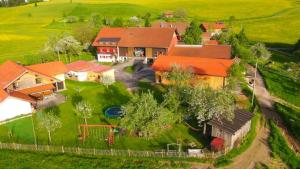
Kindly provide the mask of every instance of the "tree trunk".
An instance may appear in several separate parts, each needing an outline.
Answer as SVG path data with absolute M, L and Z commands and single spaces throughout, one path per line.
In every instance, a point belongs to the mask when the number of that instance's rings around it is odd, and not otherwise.
M 88 126 L 87 122 L 87 118 L 84 118 L 84 121 L 86 126 L 85 130 L 86 128 L 86 133 L 88 133 L 88 129 L 87 124 Z
M 52 132 L 48 131 L 48 137 L 49 143 L 50 145 L 52 141 L 51 138 L 51 133 Z
M 57 53 L 58 57 L 58 61 L 60 61 L 60 55 L 59 50 Z

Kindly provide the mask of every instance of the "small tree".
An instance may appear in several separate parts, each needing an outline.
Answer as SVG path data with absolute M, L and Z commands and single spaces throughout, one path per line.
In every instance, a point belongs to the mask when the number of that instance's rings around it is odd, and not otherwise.
M 191 87 L 189 91 L 187 91 L 189 95 L 188 107 L 188 111 L 196 116 L 200 125 L 204 124 L 208 121 L 214 118 L 219 119 L 219 120 L 223 118 L 227 119 L 228 120 L 232 120 L 234 116 L 234 99 L 233 97 L 228 91 L 224 90 L 214 90 L 209 87 L 201 87 L 197 86 L 199 87 L 192 88 Z
M 108 86 L 113 84 L 115 82 L 113 78 L 110 76 L 106 76 L 108 75 L 101 77 L 101 83 L 103 83 L 108 89 Z
M 58 40 L 58 41 L 56 45 L 56 50 L 60 52 L 58 53 L 64 53 L 65 55 L 66 61 L 68 57 L 68 61 L 71 62 L 71 56 L 77 55 L 81 52 L 82 48 L 82 47 L 78 41 L 72 36 L 65 34 Z
M 91 14 L 91 15 L 89 19 L 89 24 L 91 27 L 98 28 L 101 24 L 101 19 L 99 14 L 95 13 Z
M 193 20 L 190 24 L 190 25 L 187 29 L 186 31 L 183 39 L 186 44 L 200 44 L 201 40 L 201 36 L 202 32 L 199 26 L 199 23 L 195 20 Z
M 124 25 L 123 19 L 121 18 L 116 18 L 113 23 L 112 26 L 115 27 L 123 27 Z
M 56 116 L 55 116 L 53 111 L 50 111 L 46 113 L 42 113 L 40 117 L 39 123 L 40 127 L 45 128 L 47 130 L 49 143 L 51 144 L 52 140 L 51 135 L 52 137 L 52 134 L 56 129 L 61 128 L 62 125 L 60 119 Z
M 192 70 L 184 70 L 179 66 L 175 64 L 176 65 L 172 65 L 172 71 L 166 74 L 167 78 L 173 85 L 181 87 L 185 85 L 188 85 L 191 81 L 194 75 L 193 76 Z
M 87 50 L 91 44 L 91 42 L 94 37 L 95 33 L 92 28 L 88 25 L 84 25 L 80 26 L 75 29 L 73 34 L 74 34 L 75 39 L 79 41 L 83 46 L 85 50 Z
M 263 43 L 256 43 L 256 44 L 251 47 L 251 48 L 253 55 L 259 58 L 261 58 L 265 60 L 268 60 L 271 56 L 271 54 Z
M 122 107 L 123 115 L 124 116 L 121 120 L 120 126 L 124 127 L 131 131 L 135 131 L 140 133 L 147 138 L 158 135 L 160 133 L 167 127 L 165 126 L 171 125 L 174 121 L 174 117 L 172 113 L 158 104 L 154 97 L 152 93 L 148 92 L 146 93 L 142 93 L 141 95 L 135 94 L 131 100 L 126 105 Z
M 144 26 L 147 27 L 151 27 L 150 19 L 149 18 L 145 18 L 145 21 Z
M 91 106 L 88 102 L 82 101 L 78 103 L 77 103 L 75 107 L 75 111 L 77 116 L 84 119 L 84 122 L 87 126 L 88 122 L 87 124 L 87 119 L 92 117 L 92 112 L 93 110 Z

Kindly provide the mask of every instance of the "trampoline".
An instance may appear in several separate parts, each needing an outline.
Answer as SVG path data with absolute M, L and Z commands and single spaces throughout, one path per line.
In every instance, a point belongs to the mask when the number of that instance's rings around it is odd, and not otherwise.
M 121 117 L 122 113 L 121 107 L 115 106 L 113 107 L 111 107 L 105 110 L 105 112 L 104 112 L 106 117 L 112 118 L 116 118 Z

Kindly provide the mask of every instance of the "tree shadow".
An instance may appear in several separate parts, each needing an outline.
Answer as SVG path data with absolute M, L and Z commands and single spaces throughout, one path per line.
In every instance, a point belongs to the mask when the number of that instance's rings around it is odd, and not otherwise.
M 83 100 L 83 97 L 78 93 L 76 93 L 72 95 L 71 98 L 72 105 L 74 106 Z

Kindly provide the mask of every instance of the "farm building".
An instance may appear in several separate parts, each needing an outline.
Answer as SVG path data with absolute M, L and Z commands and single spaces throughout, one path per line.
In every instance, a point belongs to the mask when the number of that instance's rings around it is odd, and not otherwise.
M 235 110 L 235 115 L 233 120 L 229 121 L 225 119 L 221 119 L 221 120 L 214 119 L 209 122 L 208 123 L 206 127 L 206 134 L 213 137 L 213 139 L 211 143 L 211 148 L 217 150 L 224 149 L 231 149 L 239 144 L 244 136 L 248 133 L 251 127 L 251 120 L 253 116 L 254 115 L 250 112 L 243 110 Z
M 175 28 L 102 28 L 93 43 L 93 45 L 97 50 L 97 60 L 100 62 L 111 62 L 124 61 L 131 57 L 144 57 L 146 61 L 148 59 L 152 60 L 160 54 L 167 54 L 172 46 L 176 44 L 178 40 L 176 35 Z
M 222 31 L 226 29 L 226 25 L 224 23 L 220 22 L 216 22 L 214 23 L 203 23 L 200 25 L 200 29 L 201 29 L 203 33 L 202 34 L 202 44 L 209 44 L 214 43 L 215 45 L 215 42 L 210 42 L 212 36 L 216 35 L 214 34 L 218 34 L 222 33 Z
M 152 27 L 157 28 L 175 28 L 176 32 L 177 35 L 179 40 L 182 40 L 182 38 L 185 33 L 186 29 L 189 27 L 189 23 L 185 22 L 169 22 L 161 21 L 157 21 L 152 24 Z
M 115 82 L 115 77 L 114 70 L 112 67 L 89 62 L 85 61 L 77 61 L 67 65 L 68 71 L 68 78 L 75 80 L 82 81 L 95 81 L 100 82 L 101 78 L 105 76 L 111 78 L 113 82 L 114 80 Z
M 192 71 L 196 76 L 194 82 L 200 82 L 209 86 L 215 89 L 218 89 L 224 87 L 226 83 L 226 78 L 229 76 L 228 72 L 230 68 L 234 62 L 231 58 L 231 47 L 228 45 L 203 45 L 205 46 L 197 45 L 177 45 L 170 49 L 169 55 L 160 55 L 155 61 L 152 66 L 155 71 L 156 81 L 158 83 L 169 83 L 167 79 L 164 78 L 163 73 L 171 71 L 172 67 L 176 65 L 184 69 Z
M 32 113 L 33 107 L 37 106 L 44 101 L 44 99 L 49 97 L 53 95 L 54 93 L 65 89 L 65 80 L 64 75 L 67 71 L 65 65 L 61 62 L 51 62 L 47 63 L 28 66 L 23 66 L 15 63 L 11 61 L 7 61 L 0 66 L 0 107 L 0 122 L 20 115 Z

